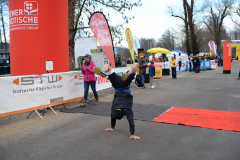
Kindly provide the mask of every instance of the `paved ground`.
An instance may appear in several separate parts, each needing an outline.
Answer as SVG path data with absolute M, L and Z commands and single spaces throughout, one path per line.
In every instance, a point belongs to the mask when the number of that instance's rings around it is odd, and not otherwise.
M 161 159 L 186 160 L 190 159 L 209 160 L 217 160 L 221 159 L 236 160 L 240 159 L 240 132 L 235 132 L 218 130 L 178 125 L 151 122 L 135 120 L 136 130 L 136 135 L 140 136 L 141 140 L 135 141 L 129 139 L 129 129 L 127 120 L 117 121 L 117 126 L 115 131 L 111 133 L 104 132 L 104 129 L 110 126 L 110 117 L 79 113 L 77 114 L 71 114 L 68 116 L 25 131 L 0 139 L 0 159 L 83 159 Z M 232 75 L 222 75 L 222 68 L 210 71 L 205 71 L 198 74 L 185 72 L 177 75 L 178 79 L 171 79 L 171 77 L 165 77 L 160 80 L 154 80 L 157 84 L 156 89 L 148 89 L 133 93 L 135 103 L 145 104 L 149 105 L 149 110 L 151 110 L 151 105 L 160 106 L 166 106 L 187 107 L 240 112 L 239 100 L 240 96 L 240 90 L 239 85 L 240 81 L 236 80 L 238 74 L 240 63 L 234 61 L 232 67 Z

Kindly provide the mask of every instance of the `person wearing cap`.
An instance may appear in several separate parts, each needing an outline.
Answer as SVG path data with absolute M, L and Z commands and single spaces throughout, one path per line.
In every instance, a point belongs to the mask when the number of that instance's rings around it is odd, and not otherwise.
M 153 85 L 153 84 L 155 73 L 154 61 L 151 61 L 151 65 L 149 67 L 149 74 L 150 84 L 150 88 L 152 88 L 152 89 L 156 87 L 154 86 Z
M 176 74 L 176 59 L 173 57 L 172 56 L 171 63 L 172 77 L 173 79 L 177 79 Z
M 95 74 L 93 70 L 93 67 L 95 67 L 95 63 L 91 60 L 91 56 L 88 54 L 86 54 L 85 57 L 85 62 L 82 67 L 82 74 L 84 74 L 84 98 L 85 99 L 81 100 L 80 106 L 82 107 L 86 107 L 87 105 L 88 93 L 89 89 L 89 85 L 90 85 L 95 97 L 96 103 L 95 103 L 96 105 L 99 104 L 99 99 L 96 89 L 96 79 Z
M 146 88 L 144 84 L 146 75 L 146 67 L 148 66 L 145 61 L 143 56 L 140 57 L 139 66 L 139 74 L 141 82 L 141 85 L 144 90 Z
M 125 72 L 122 76 L 122 77 L 116 74 L 109 65 L 105 64 L 102 68 L 102 72 L 99 68 L 94 67 L 93 69 L 96 74 L 101 76 L 104 77 L 108 76 L 108 78 L 112 84 L 115 90 L 115 93 L 111 109 L 111 128 L 109 128 L 105 129 L 106 132 L 110 132 L 114 131 L 116 124 L 116 120 L 120 120 L 126 115 L 129 123 L 130 133 L 131 134 L 130 139 L 134 139 L 136 140 L 141 138 L 137 136 L 135 136 L 135 127 L 133 117 L 132 104 L 133 106 L 133 97 L 131 94 L 130 86 L 132 82 L 132 81 L 135 77 L 135 73 L 137 72 L 139 65 L 138 63 L 134 63 L 131 67 L 131 68 L 128 72 L 127 71 L 128 75 L 127 77 Z

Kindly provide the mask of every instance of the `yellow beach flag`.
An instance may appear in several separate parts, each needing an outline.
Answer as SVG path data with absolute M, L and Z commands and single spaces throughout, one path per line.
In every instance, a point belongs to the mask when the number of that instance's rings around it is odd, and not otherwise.
M 127 41 L 128 43 L 128 45 L 130 52 L 133 62 L 135 62 L 134 49 L 133 39 L 131 31 L 128 27 L 125 32 Z

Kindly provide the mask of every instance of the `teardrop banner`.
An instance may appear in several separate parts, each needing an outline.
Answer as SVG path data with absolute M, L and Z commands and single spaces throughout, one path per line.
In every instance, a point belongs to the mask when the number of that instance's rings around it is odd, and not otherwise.
M 130 51 L 130 53 L 132 57 L 133 62 L 135 62 L 134 49 L 133 39 L 131 30 L 128 28 L 127 28 L 125 32 L 127 41 L 128 42 L 128 46 Z
M 112 37 L 109 27 L 108 23 L 103 13 L 99 12 L 94 12 L 90 18 L 89 22 L 89 26 L 94 34 L 94 35 L 99 43 L 106 56 L 111 64 L 113 68 L 115 68 L 115 64 L 114 51 Z

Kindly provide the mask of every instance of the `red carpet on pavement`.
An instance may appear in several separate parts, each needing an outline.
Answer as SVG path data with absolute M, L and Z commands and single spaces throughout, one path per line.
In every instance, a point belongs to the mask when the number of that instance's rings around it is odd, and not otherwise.
M 208 110 L 204 109 L 184 108 L 172 107 L 172 108 L 164 113 L 153 120 L 151 121 L 155 122 L 159 122 L 175 124 L 181 124 L 191 126 L 195 126 L 205 128 L 218 129 L 232 131 L 236 131 L 240 132 L 240 112 L 220 111 Z

